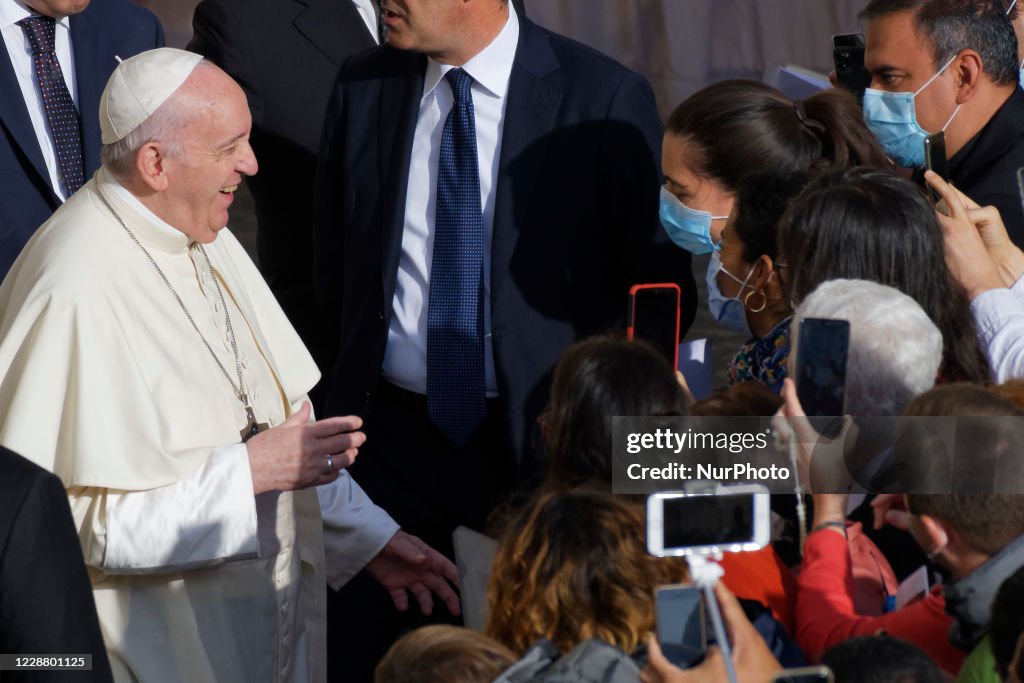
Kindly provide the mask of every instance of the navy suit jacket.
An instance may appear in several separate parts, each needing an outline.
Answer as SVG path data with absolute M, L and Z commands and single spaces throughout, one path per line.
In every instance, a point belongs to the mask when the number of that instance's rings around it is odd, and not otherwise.
M 60 205 L 60 199 L 53 191 L 42 152 L 35 134 L 7 49 L 0 44 L 0 280 L 4 277 L 25 244 L 35 231 Z M 107 81 L 117 64 L 115 56 L 126 59 L 140 52 L 162 46 L 164 35 L 160 23 L 152 13 L 128 0 L 93 0 L 84 11 L 69 18 L 75 65 L 86 181 L 100 166 L 101 133 L 99 123 L 99 100 Z
M 491 257 L 492 340 L 499 390 L 507 410 L 508 436 L 523 466 L 530 466 L 532 428 L 547 399 L 551 371 L 560 354 L 575 341 L 614 328 L 623 329 L 630 285 L 639 282 L 678 282 L 684 294 L 683 331 L 691 324 L 697 306 L 689 254 L 670 244 L 658 220 L 662 126 L 648 81 L 606 56 L 521 18 L 521 31 L 509 85 L 498 173 Z M 326 414 L 369 414 L 372 410 L 386 343 L 401 247 L 410 158 L 426 63 L 425 55 L 385 47 L 351 58 L 342 69 L 328 107 L 317 183 L 314 230 L 315 279 L 321 320 L 329 334 L 316 355 L 329 381 Z

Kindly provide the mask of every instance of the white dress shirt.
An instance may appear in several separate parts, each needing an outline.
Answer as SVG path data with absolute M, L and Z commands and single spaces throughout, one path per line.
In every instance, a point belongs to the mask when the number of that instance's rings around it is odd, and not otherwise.
M 352 1 L 367 27 L 369 32 L 373 38 L 374 42 L 379 44 L 379 36 L 378 13 L 374 0 L 352 0 Z
M 428 58 L 422 97 L 414 136 L 409 175 L 402 246 L 382 375 L 388 381 L 410 391 L 425 395 L 427 383 L 426 350 L 430 272 L 435 231 L 436 197 L 439 156 L 444 123 L 453 105 L 454 95 L 444 76 L 453 66 L 441 64 Z M 485 48 L 460 67 L 473 78 L 472 86 L 484 235 L 483 290 L 485 374 L 487 397 L 498 396 L 491 331 L 490 269 L 495 197 L 509 81 L 519 37 L 519 23 L 513 5 L 509 3 L 509 18 L 498 36 Z
M 36 74 L 31 48 L 22 28 L 16 22 L 38 14 L 27 7 L 22 0 L 0 0 L 0 33 L 5 44 L 25 102 L 34 131 L 47 166 L 51 186 L 62 201 L 68 197 L 61 173 Z M 78 100 L 69 18 L 65 17 L 55 23 L 55 49 L 64 78 L 76 107 Z M 4 98 L 12 95 L 4 93 Z
M 1024 276 L 1008 289 L 995 289 L 982 293 L 971 302 L 971 309 L 977 324 L 979 339 L 989 361 L 995 380 L 1000 383 L 1009 379 L 1024 378 Z

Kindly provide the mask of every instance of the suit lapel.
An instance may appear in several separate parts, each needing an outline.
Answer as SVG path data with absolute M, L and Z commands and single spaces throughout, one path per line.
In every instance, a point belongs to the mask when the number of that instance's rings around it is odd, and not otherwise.
M 419 68 L 409 69 L 405 74 L 389 77 L 382 82 L 380 98 L 378 130 L 379 150 L 378 166 L 381 174 L 379 181 L 382 188 L 381 205 L 386 208 L 383 213 L 382 238 L 383 289 L 385 310 L 390 310 L 395 287 L 404 226 L 405 207 L 409 178 L 409 168 L 416 125 L 423 88 L 423 81 L 426 57 L 416 56 Z
M 545 160 L 548 141 L 554 130 L 564 87 L 560 66 L 544 32 L 522 17 L 521 32 L 509 85 L 497 182 L 491 256 L 491 300 L 493 305 L 508 273 L 508 268 L 519 237 L 519 226 L 525 222 L 536 181 Z
M 300 12 L 294 21 L 294 25 L 300 33 L 331 60 L 336 66 L 340 67 L 345 58 L 375 46 L 374 37 L 369 33 L 363 20 L 351 0 L 308 0 L 306 8 Z
M 105 31 L 96 25 L 92 13 L 87 10 L 80 14 L 69 17 L 74 56 L 78 94 L 78 107 L 80 114 L 85 174 L 85 180 L 89 180 L 98 168 L 102 143 L 99 122 L 99 105 L 102 92 L 106 85 L 105 74 L 111 73 L 116 65 L 114 58 L 104 38 Z M 112 61 L 105 70 L 101 62 L 104 58 Z M 126 60 L 129 55 L 122 55 Z
M 55 208 L 61 203 L 52 190 L 49 173 L 25 103 L 22 97 L 21 90 L 7 50 L 0 39 L 0 94 L 0 126 L 6 129 L 14 145 L 20 149 L 38 175 L 37 184 L 41 187 L 50 188 L 48 192 L 50 204 Z

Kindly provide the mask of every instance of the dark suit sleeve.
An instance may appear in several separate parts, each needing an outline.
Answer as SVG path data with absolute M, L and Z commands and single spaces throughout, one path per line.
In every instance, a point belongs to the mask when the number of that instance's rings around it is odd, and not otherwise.
M 617 89 L 610 105 L 608 120 L 613 124 L 607 145 L 609 152 L 605 157 L 607 164 L 606 177 L 622 185 L 607 188 L 612 219 L 624 230 L 622 250 L 624 257 L 624 286 L 640 283 L 673 282 L 679 285 L 682 293 L 680 331 L 681 338 L 693 322 L 696 313 L 697 295 L 692 272 L 690 253 L 673 245 L 661 225 L 659 215 L 659 193 L 662 182 L 661 167 L 661 153 L 663 130 L 652 89 L 645 78 L 630 71 Z
M 9 487 L 2 487 L 5 494 L 13 494 L 0 504 L 0 652 L 16 654 L 92 654 L 92 672 L 4 672 L 0 677 L 3 681 L 113 681 L 100 631 L 92 591 L 64 488 L 56 476 L 40 470 L 24 480 L 25 485 L 12 492 Z
M 238 82 L 246 94 L 254 124 L 259 127 L 263 115 L 262 93 L 251 58 L 252 54 L 249 38 L 236 16 L 218 0 L 203 0 L 196 8 L 193 18 L 193 36 L 186 49 L 200 54 L 217 65 Z

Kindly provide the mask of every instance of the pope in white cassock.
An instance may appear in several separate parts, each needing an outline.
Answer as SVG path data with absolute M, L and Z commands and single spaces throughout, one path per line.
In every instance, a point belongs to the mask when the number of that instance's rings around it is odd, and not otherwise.
M 344 471 L 364 439 L 355 416 L 311 422 L 306 394 L 318 379 L 316 367 L 245 252 L 224 225 L 240 176 L 257 173 L 257 164 L 248 142 L 251 120 L 243 91 L 220 69 L 187 52 L 166 48 L 144 53 L 118 65 L 100 101 L 105 166 L 35 233 L 0 288 L 0 442 L 59 475 L 67 490 L 89 570 L 103 634 L 117 681 L 261 682 L 325 680 L 325 582 L 337 588 L 364 567 L 389 590 L 399 610 L 408 606 L 407 589 L 428 612 L 434 591 L 457 613 L 458 601 L 445 579 L 456 575 L 450 562 L 396 525 Z

